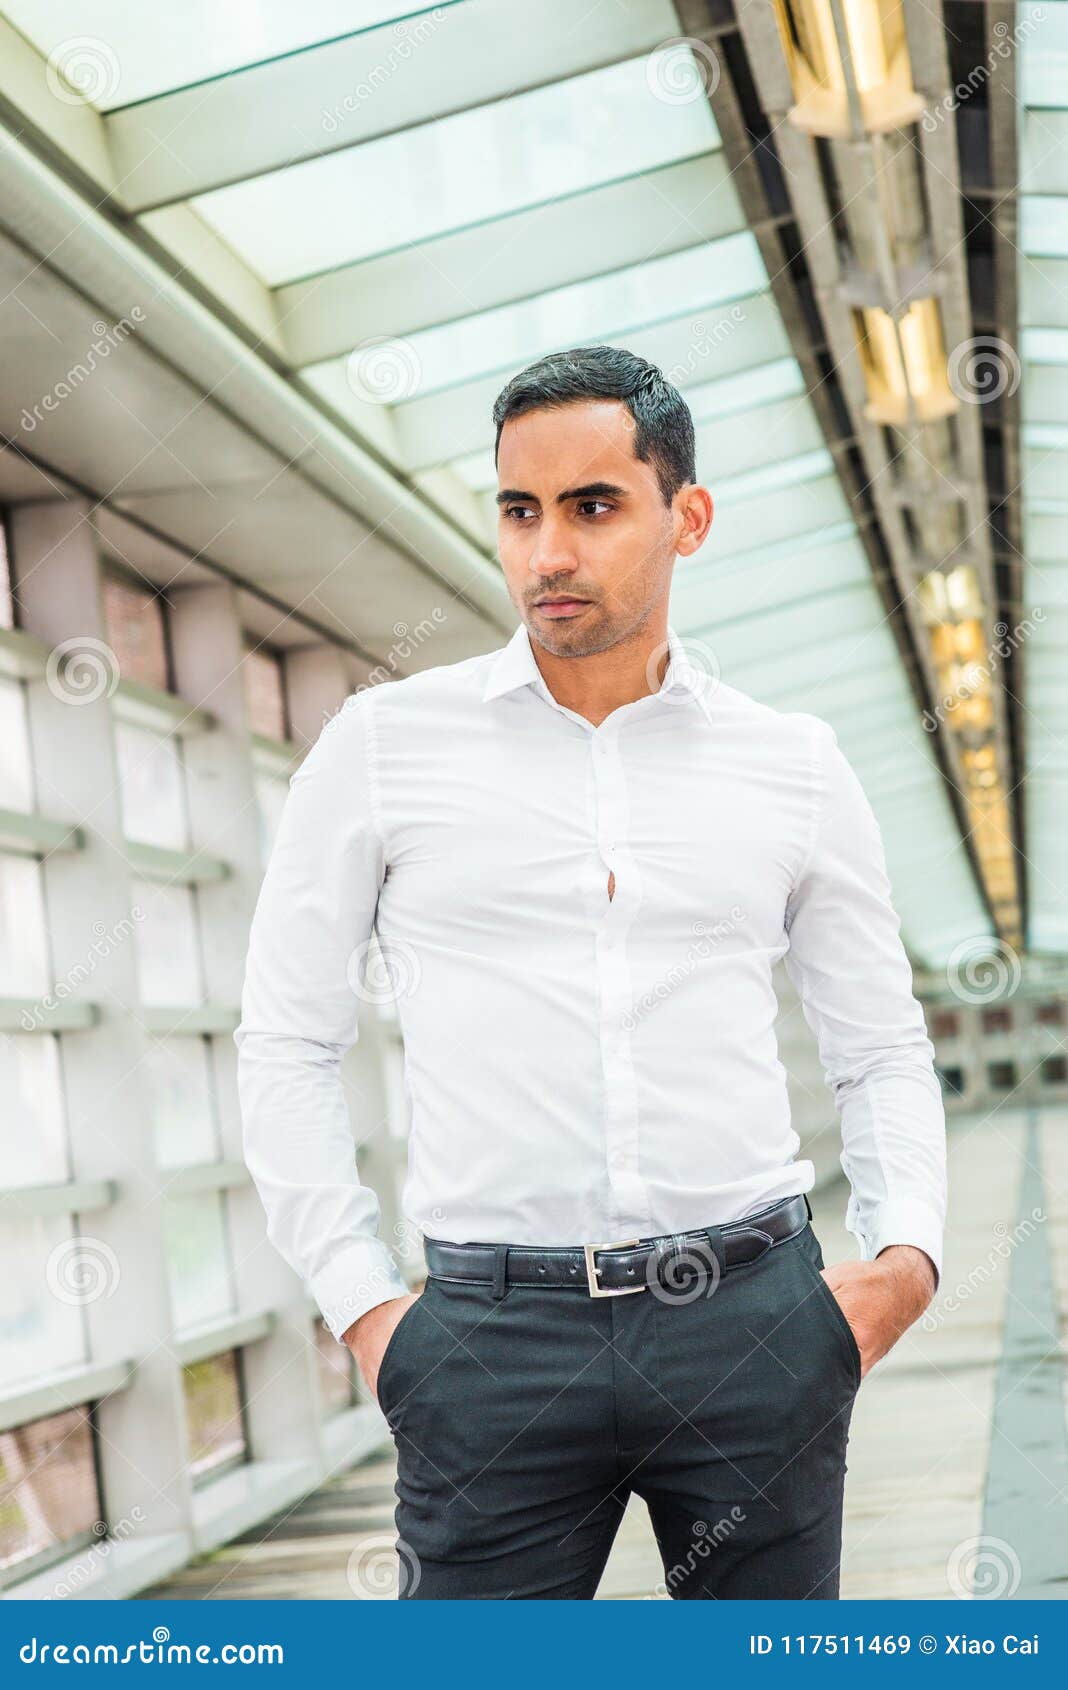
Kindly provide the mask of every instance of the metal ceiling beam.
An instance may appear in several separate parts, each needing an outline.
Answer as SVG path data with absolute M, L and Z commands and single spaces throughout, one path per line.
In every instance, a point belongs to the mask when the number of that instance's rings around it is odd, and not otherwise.
M 729 0 L 679 0 L 683 29 L 710 44 L 721 70 L 710 100 L 747 215 L 758 221 L 783 199 L 797 222 L 764 230 L 759 237 L 774 290 L 851 506 L 875 518 L 861 526 L 862 539 L 921 713 L 932 710 L 941 690 L 915 588 L 924 568 L 916 559 L 915 518 L 908 515 L 908 494 L 894 479 L 894 457 L 911 447 L 907 436 L 890 447 L 890 432 L 866 417 L 867 394 L 852 317 L 855 283 L 842 259 L 850 234 L 842 218 L 842 173 L 851 178 L 849 194 L 878 195 L 878 169 L 901 169 L 901 160 L 880 140 L 879 154 L 866 142 L 823 142 L 797 128 L 787 116 L 795 97 L 772 5 L 735 5 Z M 930 230 L 930 262 L 918 251 L 919 275 L 935 271 L 951 331 L 964 339 L 971 330 L 961 242 L 961 220 L 952 121 L 917 160 L 928 205 L 937 207 L 939 228 Z M 992 586 L 977 418 L 963 423 L 960 483 L 945 490 L 963 503 L 974 540 L 969 558 Z M 943 19 L 936 4 L 907 8 L 916 90 L 931 97 L 949 92 Z M 952 734 L 941 730 L 931 741 L 978 885 L 994 917 L 971 832 L 960 749 Z M 1000 699 L 998 737 L 1003 771 L 1009 766 Z M 810 350 L 813 341 L 826 341 L 831 358 L 817 361 Z
M 1013 350 L 1019 346 L 1018 223 L 1019 164 L 1017 134 L 1019 111 L 1015 53 L 993 55 L 994 44 L 1010 38 L 1016 22 L 1016 0 L 987 0 L 984 5 L 985 45 L 996 70 L 985 84 L 987 165 L 985 176 L 994 199 L 987 209 L 994 229 L 989 324 L 977 316 L 977 327 L 988 331 Z M 1001 621 L 1014 630 L 1024 616 L 1023 587 L 1024 565 L 1022 519 L 1021 390 L 1011 382 L 1002 395 L 983 409 L 983 442 L 995 579 Z M 1006 715 L 1014 778 L 1012 796 L 1023 909 L 1029 912 L 1029 892 L 1025 790 L 1022 775 L 1027 766 L 1026 715 L 1023 707 L 1026 649 L 1024 642 L 1015 640 L 1005 663 Z M 975 244 L 978 219 L 970 218 L 970 244 Z M 974 197 L 972 183 L 964 181 L 965 197 Z
M 0 131 L 0 219 L 37 257 L 117 322 L 149 300 L 152 309 L 138 335 L 139 342 L 210 398 L 209 404 L 240 425 L 248 437 L 278 456 L 281 464 L 373 529 L 379 542 L 399 548 L 428 578 L 444 583 L 498 628 L 511 629 L 514 615 L 498 568 L 397 476 L 391 473 L 197 301 L 13 136 Z

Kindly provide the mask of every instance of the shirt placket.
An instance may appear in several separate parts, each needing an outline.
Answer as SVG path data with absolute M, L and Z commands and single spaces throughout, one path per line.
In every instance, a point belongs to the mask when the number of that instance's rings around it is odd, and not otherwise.
M 605 722 L 591 736 L 595 802 L 596 843 L 602 864 L 603 908 L 596 930 L 596 958 L 603 1079 L 603 1118 L 606 1166 L 612 1205 L 612 1230 L 620 1236 L 647 1233 L 651 1222 L 648 1192 L 640 1171 L 638 1102 L 630 1024 L 633 996 L 626 939 L 642 901 L 640 872 L 631 846 L 628 792 L 618 723 Z M 615 874 L 614 897 L 608 900 L 608 874 Z

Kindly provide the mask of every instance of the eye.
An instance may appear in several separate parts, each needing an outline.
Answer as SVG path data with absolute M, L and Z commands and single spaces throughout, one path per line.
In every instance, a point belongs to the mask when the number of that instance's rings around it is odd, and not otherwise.
M 615 507 L 606 501 L 598 499 L 591 498 L 580 501 L 577 507 L 579 514 L 586 516 L 595 516 L 605 512 L 612 511 Z
M 518 520 L 527 516 L 532 516 L 536 514 L 533 507 L 520 505 L 516 504 L 505 507 L 503 514 L 507 519 Z

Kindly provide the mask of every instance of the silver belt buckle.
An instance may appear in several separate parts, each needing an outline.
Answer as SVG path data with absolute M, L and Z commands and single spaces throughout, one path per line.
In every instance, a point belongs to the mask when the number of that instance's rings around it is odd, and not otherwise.
M 596 1282 L 599 1271 L 594 1261 L 595 1252 L 632 1247 L 641 1243 L 640 1239 L 632 1238 L 609 1243 L 583 1244 L 589 1293 L 592 1298 L 602 1298 L 639 1293 L 646 1289 L 646 1284 L 616 1288 L 604 1288 Z

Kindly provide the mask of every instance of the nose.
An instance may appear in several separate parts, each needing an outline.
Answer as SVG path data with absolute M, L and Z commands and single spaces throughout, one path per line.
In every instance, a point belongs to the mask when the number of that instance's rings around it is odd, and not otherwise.
M 548 514 L 542 517 L 529 563 L 532 570 L 541 577 L 551 577 L 558 574 L 573 574 L 578 568 L 578 560 L 565 525 Z

